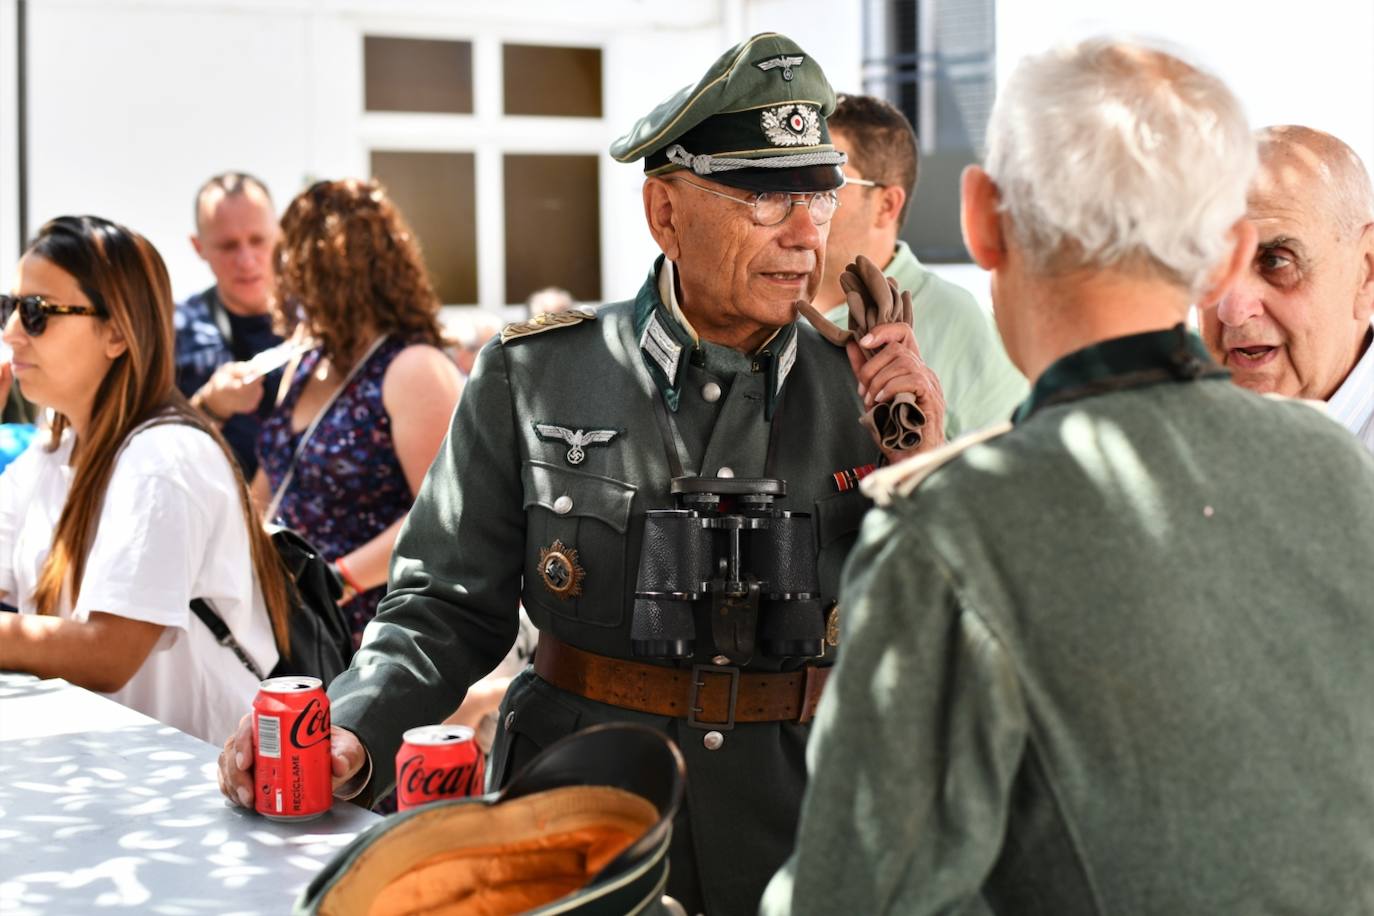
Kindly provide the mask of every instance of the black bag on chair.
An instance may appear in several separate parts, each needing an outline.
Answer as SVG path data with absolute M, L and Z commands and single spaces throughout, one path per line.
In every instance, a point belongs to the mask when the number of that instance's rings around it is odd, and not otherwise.
M 354 651 L 351 631 L 338 602 L 342 595 L 342 584 L 332 567 L 302 535 L 288 528 L 268 526 L 269 537 L 286 570 L 291 608 L 289 621 L 290 659 L 283 654 L 270 672 L 263 672 L 244 651 L 217 613 L 203 599 L 197 598 L 190 602 L 191 611 L 208 627 L 219 643 L 231 649 L 248 670 L 260 679 L 289 675 L 316 677 L 326 686 L 349 665 Z
M 296 916 L 360 916 L 379 911 L 396 916 L 442 908 L 444 912 L 518 912 L 588 916 L 669 916 L 683 912 L 665 893 L 673 818 L 685 792 L 685 763 L 675 744 L 663 734 L 638 725 L 610 724 L 593 727 L 556 741 L 526 766 L 499 794 L 437 802 L 387 817 L 353 840 L 310 882 L 295 905 Z M 538 857 L 552 847 L 566 859 L 577 855 L 559 842 L 561 837 L 594 835 L 599 829 L 618 834 L 617 843 L 598 847 L 602 855 L 585 857 L 593 872 L 570 888 L 560 886 L 550 894 L 533 893 L 554 886 Z

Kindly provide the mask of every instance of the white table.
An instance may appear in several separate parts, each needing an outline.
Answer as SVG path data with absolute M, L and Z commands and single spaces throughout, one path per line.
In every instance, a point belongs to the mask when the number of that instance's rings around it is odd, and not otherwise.
M 217 748 L 68 682 L 0 673 L 0 914 L 15 916 L 124 912 L 168 916 L 289 913 L 297 894 L 334 853 L 379 817 L 353 805 L 339 803 L 323 817 L 300 825 L 275 823 L 224 802 L 215 777 Z

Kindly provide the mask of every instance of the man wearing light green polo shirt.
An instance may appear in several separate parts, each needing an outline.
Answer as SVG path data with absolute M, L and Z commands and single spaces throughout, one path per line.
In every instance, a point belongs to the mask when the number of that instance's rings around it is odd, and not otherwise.
M 939 379 L 947 402 L 945 432 L 949 439 L 1008 419 L 1028 391 L 1027 381 L 1009 361 L 991 322 L 969 292 L 927 270 L 898 235 L 907 218 L 917 179 L 918 159 L 915 135 L 902 113 L 885 101 L 870 96 L 840 95 L 830 126 L 836 147 L 847 151 L 846 186 L 840 191 L 841 205 L 831 222 L 823 284 L 814 302 L 832 320 L 844 327 L 849 313 L 837 278 L 859 253 L 868 256 L 913 297 L 914 331 L 923 358 Z

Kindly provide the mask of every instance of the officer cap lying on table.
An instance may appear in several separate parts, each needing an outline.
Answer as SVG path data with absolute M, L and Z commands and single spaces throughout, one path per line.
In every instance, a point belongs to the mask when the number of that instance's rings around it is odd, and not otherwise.
M 555 742 L 535 759 L 499 794 L 434 803 L 389 817 L 360 836 L 338 854 L 306 888 L 295 912 L 323 916 L 390 916 L 441 913 L 453 916 L 505 913 L 655 914 L 658 909 L 667 877 L 667 856 L 673 820 L 684 792 L 685 764 L 676 746 L 663 735 L 641 726 L 606 725 L 590 728 Z
M 645 176 L 656 177 L 683 169 L 732 187 L 761 192 L 811 192 L 838 189 L 845 181 L 840 169 L 847 157 L 832 146 L 825 120 L 835 109 L 835 95 L 823 73 L 789 37 L 766 32 L 741 43 L 719 58 L 696 85 L 683 88 L 651 111 L 611 146 L 612 157 L 623 164 L 645 158 Z

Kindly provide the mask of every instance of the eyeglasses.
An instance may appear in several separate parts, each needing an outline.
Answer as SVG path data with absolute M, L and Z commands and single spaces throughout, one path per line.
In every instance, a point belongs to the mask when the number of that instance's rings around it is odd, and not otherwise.
M 834 191 L 826 191 L 805 193 L 779 192 L 756 192 L 749 198 L 741 199 L 680 178 L 669 178 L 665 180 L 677 181 L 704 192 L 752 208 L 754 221 L 758 226 L 769 227 L 782 223 L 789 215 L 794 205 L 805 204 L 813 224 L 818 226 L 828 223 L 839 206 L 839 201 Z
M 883 183 L 868 179 L 845 176 L 845 185 L 852 185 L 869 188 L 886 187 Z
M 54 303 L 39 295 L 20 296 L 0 295 L 0 329 L 8 326 L 11 317 L 17 309 L 25 333 L 33 338 L 45 332 L 49 315 L 76 315 L 103 316 L 102 310 L 93 305 L 62 305 Z

